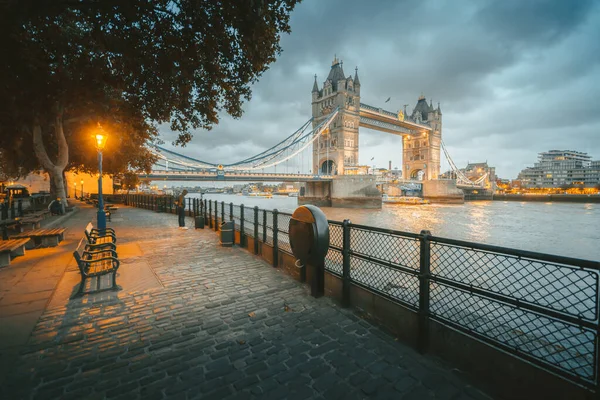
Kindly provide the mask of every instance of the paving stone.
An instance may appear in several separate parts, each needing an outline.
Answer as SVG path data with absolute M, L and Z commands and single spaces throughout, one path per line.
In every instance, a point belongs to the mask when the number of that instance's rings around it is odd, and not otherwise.
M 328 298 L 314 299 L 306 295 L 306 287 L 244 250 L 238 248 L 226 249 L 218 246 L 218 236 L 211 230 L 178 230 L 175 215 L 123 207 L 121 220 L 112 223 L 124 248 L 137 246 L 136 256 L 123 258 L 124 265 L 133 270 L 138 263 L 146 263 L 153 278 L 160 281 L 157 287 L 139 290 L 123 279 L 119 292 L 68 300 L 44 310 L 32 330 L 30 341 L 17 348 L 14 365 L 0 391 L 1 398 L 70 398 L 151 399 L 174 398 L 231 399 L 235 398 L 296 399 L 412 398 L 451 398 L 460 396 L 488 400 L 486 396 L 409 348 L 396 342 L 385 332 L 347 310 L 341 310 Z M 73 257 L 62 244 L 56 251 L 64 251 L 64 265 L 47 264 L 43 268 L 59 270 L 55 286 Z M 75 246 L 84 227 L 95 212 L 89 208 L 89 215 L 81 219 L 68 240 Z M 71 293 L 74 282 L 65 292 Z

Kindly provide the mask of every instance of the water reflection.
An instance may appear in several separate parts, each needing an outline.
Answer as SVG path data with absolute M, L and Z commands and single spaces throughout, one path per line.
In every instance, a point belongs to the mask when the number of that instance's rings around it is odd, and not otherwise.
M 430 230 L 433 235 L 560 255 L 595 260 L 600 260 L 600 230 L 598 226 L 600 222 L 600 205 L 594 204 L 516 202 L 469 202 L 462 205 L 445 205 L 441 204 L 419 205 L 398 205 L 386 204 L 380 210 L 356 209 L 322 208 L 329 219 L 341 221 L 348 218 L 354 223 L 416 233 L 422 230 Z M 209 194 L 204 198 L 263 208 L 291 212 L 297 207 L 297 198 L 275 197 L 269 199 L 230 195 Z

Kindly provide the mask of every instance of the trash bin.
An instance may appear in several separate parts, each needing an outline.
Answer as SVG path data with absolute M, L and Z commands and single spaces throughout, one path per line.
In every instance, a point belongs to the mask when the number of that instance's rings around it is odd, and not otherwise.
M 204 229 L 205 224 L 204 221 L 204 217 L 202 216 L 196 216 L 195 219 L 195 229 Z
M 228 221 L 221 223 L 220 228 L 220 242 L 223 247 L 232 247 L 234 243 L 234 221 Z

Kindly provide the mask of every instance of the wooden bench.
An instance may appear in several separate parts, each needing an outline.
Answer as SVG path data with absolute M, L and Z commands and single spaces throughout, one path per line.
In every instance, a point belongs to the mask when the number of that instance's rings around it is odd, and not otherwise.
M 9 266 L 12 258 L 25 255 L 25 249 L 30 239 L 26 238 L 21 239 L 16 239 L 12 240 L 0 241 L 0 267 Z
M 35 229 L 37 230 L 23 232 L 16 235 L 12 235 L 11 239 L 31 238 L 31 240 L 28 245 L 27 249 L 31 249 L 37 247 L 53 247 L 58 246 L 61 241 L 64 240 L 64 233 L 66 230 L 66 228 L 51 228 L 49 229 Z
M 86 227 L 84 232 L 86 237 L 89 244 L 96 245 L 109 243 L 116 244 L 117 239 L 114 231 L 112 228 L 108 228 L 101 230 L 93 228 L 92 223 L 88 223 Z
M 43 218 L 40 216 L 36 216 L 34 217 L 26 217 L 19 219 L 15 227 L 16 227 L 17 231 L 19 232 L 23 232 L 33 230 L 40 228 L 40 224 Z
M 87 279 L 96 278 L 96 292 L 100 292 L 106 290 L 113 290 L 118 289 L 116 282 L 116 276 L 120 263 L 114 250 L 88 251 L 84 251 L 80 254 L 77 249 L 73 254 L 78 266 L 81 276 L 81 282 L 78 291 L 75 296 L 76 297 L 86 294 L 85 289 L 85 283 Z M 100 277 L 112 273 L 112 284 L 110 288 L 100 289 Z

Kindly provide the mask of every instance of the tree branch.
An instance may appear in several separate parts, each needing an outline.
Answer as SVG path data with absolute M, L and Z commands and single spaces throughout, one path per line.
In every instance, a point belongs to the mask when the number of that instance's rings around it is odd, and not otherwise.
M 41 126 L 37 122 L 33 126 L 33 145 L 35 154 L 38 159 L 42 165 L 46 170 L 51 170 L 55 168 L 55 166 L 50 159 L 48 155 L 43 142 Z

